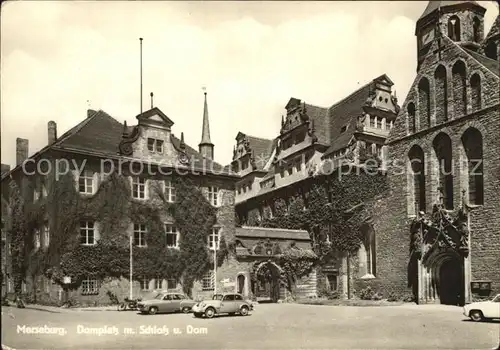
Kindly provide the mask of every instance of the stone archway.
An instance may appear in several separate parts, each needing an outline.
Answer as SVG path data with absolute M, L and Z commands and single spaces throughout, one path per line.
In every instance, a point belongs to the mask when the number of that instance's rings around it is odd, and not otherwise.
M 454 251 L 450 249 L 446 249 L 441 251 L 438 253 L 431 256 L 426 265 L 427 265 L 431 272 L 431 278 L 429 282 L 431 290 L 435 290 L 439 301 L 441 304 L 450 305 L 458 305 L 463 306 L 465 303 L 465 294 L 464 259 Z
M 253 272 L 255 283 L 253 284 L 254 288 L 253 293 L 256 297 L 264 298 L 268 298 L 270 302 L 276 303 L 280 299 L 281 291 L 281 282 L 283 271 L 281 267 L 274 262 L 270 261 L 267 261 L 256 264 L 254 267 L 254 272 Z

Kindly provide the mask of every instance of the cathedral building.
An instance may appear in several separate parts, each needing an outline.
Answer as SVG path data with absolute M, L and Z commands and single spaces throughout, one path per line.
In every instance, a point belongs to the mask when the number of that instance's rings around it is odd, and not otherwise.
M 500 198 L 499 194 L 500 182 L 500 141 L 499 46 L 499 16 L 495 21 L 489 33 L 484 37 L 484 15 L 486 10 L 474 1 L 431 1 L 416 24 L 417 49 L 417 70 L 415 78 L 387 140 L 388 158 L 390 164 L 405 164 L 406 170 L 403 174 L 397 166 L 389 166 L 387 178 L 390 189 L 376 209 L 374 228 L 377 242 L 377 276 L 370 283 L 381 288 L 401 290 L 410 286 L 419 303 L 465 304 L 477 296 L 500 292 Z

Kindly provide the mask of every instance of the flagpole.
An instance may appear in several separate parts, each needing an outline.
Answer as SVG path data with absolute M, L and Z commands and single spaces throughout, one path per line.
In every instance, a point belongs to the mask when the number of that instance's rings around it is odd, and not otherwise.
M 214 294 L 218 293 L 217 292 L 217 252 L 217 248 L 218 238 L 216 241 L 216 237 L 215 235 L 213 236 L 214 242 Z
M 139 38 L 140 42 L 140 111 L 141 115 L 143 111 L 143 93 L 142 70 L 142 44 L 143 38 Z

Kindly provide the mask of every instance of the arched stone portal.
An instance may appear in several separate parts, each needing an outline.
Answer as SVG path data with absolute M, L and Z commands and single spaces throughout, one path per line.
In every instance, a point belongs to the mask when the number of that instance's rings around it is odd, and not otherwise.
M 269 298 L 270 302 L 276 302 L 280 299 L 281 291 L 281 279 L 283 272 L 280 266 L 275 263 L 271 261 L 265 261 L 267 262 L 262 262 L 255 265 L 254 268 L 253 278 L 256 282 L 252 284 L 254 290 L 252 291 L 255 296 L 262 298 Z
M 464 259 L 454 251 L 450 249 L 444 249 L 429 256 L 425 263 L 426 269 L 421 277 L 424 293 L 428 299 L 434 300 L 442 304 L 451 305 L 459 305 L 461 306 L 465 304 L 464 263 Z

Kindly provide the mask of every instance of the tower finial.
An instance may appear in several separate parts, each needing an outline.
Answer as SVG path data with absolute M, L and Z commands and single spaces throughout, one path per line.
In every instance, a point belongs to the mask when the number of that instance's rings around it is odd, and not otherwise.
M 199 145 L 199 151 L 203 156 L 208 158 L 213 159 L 214 147 L 211 141 L 210 136 L 209 119 L 208 112 L 207 95 L 206 88 L 204 85 L 202 89 L 204 92 L 204 106 L 203 115 L 202 134 L 201 141 Z
M 185 149 L 184 134 L 185 133 L 181 132 L 180 147 L 183 151 Z

